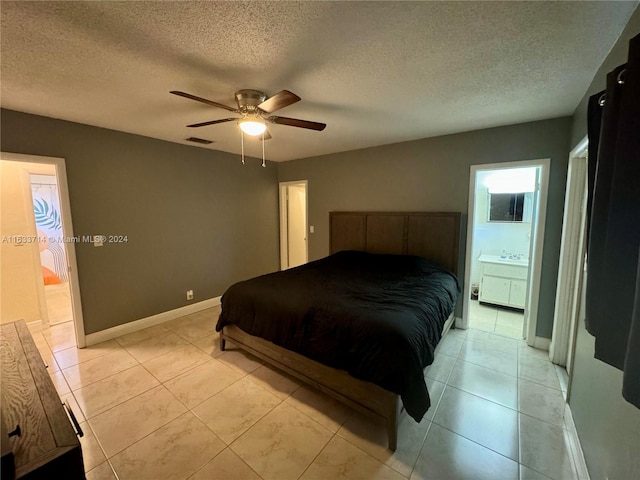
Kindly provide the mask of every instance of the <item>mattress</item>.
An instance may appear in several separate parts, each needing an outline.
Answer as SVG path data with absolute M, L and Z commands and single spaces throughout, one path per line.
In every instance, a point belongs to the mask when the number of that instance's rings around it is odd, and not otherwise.
M 218 332 L 226 325 L 236 325 L 244 331 L 331 367 L 343 370 L 358 379 L 367 381 L 400 395 L 406 410 L 416 421 L 420 421 L 431 405 L 423 373 L 424 368 L 433 362 L 435 348 L 440 339 L 444 323 L 453 311 L 460 289 L 457 277 L 423 258 L 411 256 L 374 254 L 356 251 L 343 251 L 295 268 L 261 276 L 232 285 L 222 296 L 222 311 L 216 327 Z

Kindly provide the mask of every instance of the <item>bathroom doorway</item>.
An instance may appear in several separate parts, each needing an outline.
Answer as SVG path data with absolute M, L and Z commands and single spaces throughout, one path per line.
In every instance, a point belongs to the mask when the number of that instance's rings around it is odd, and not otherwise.
M 463 326 L 492 332 L 513 338 L 535 340 L 535 333 L 542 253 L 542 242 L 549 161 L 545 160 L 527 161 L 471 166 L 467 244 L 467 266 L 465 276 L 465 306 L 463 314 Z

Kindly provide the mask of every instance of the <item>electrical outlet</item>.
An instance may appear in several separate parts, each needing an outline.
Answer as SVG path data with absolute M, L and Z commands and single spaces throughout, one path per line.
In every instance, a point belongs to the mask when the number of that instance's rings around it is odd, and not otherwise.
M 194 294 L 193 290 L 189 290 L 186 292 L 186 296 L 187 300 L 192 300 L 194 298 Z

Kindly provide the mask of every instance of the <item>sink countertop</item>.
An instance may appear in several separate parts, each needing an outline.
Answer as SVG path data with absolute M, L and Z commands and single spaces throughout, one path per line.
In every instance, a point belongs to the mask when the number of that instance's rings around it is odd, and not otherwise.
M 503 258 L 498 255 L 489 255 L 483 254 L 477 259 L 481 262 L 504 264 L 518 266 L 528 267 L 529 263 L 528 259 L 524 258 L 525 259 L 517 259 Z

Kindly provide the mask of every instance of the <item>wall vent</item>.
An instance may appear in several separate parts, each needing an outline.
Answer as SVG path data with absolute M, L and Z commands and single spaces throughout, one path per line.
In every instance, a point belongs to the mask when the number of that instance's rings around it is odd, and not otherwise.
M 209 144 L 213 143 L 213 141 L 196 137 L 189 137 L 184 140 L 196 143 L 205 144 Z

